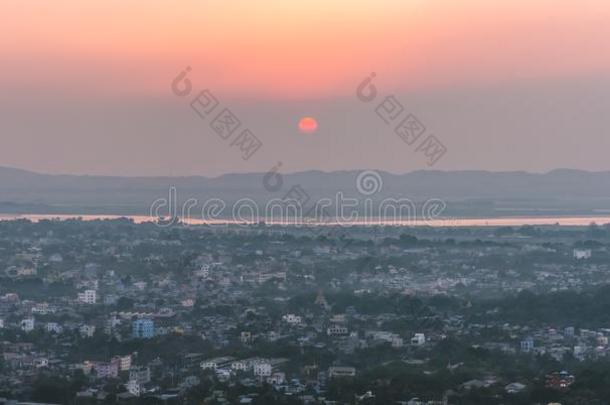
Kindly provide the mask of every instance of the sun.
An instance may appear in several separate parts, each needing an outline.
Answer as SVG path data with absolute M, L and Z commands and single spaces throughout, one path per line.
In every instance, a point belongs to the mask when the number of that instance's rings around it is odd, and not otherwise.
M 306 134 L 311 134 L 316 132 L 318 128 L 318 123 L 316 119 L 312 117 L 306 116 L 308 117 L 303 117 L 299 122 L 298 127 L 300 132 Z

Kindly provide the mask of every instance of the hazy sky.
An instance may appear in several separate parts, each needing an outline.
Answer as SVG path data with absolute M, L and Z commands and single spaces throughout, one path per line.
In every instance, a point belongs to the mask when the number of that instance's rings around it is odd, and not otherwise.
M 425 157 L 400 139 L 375 113 L 375 107 L 387 96 L 392 94 L 413 114 L 447 147 L 447 153 L 433 168 L 544 171 L 559 167 L 610 171 L 610 23 L 610 3 L 606 0 L 415 0 L 239 0 L 147 1 L 91 0 L 86 2 L 21 0 L 0 2 L 0 141 L 0 164 L 54 173 L 138 175 L 177 175 L 264 171 L 281 161 L 283 171 L 373 168 L 399 172 L 428 168 Z M 209 129 L 212 116 L 203 121 L 188 105 L 195 95 L 207 87 L 224 107 L 228 107 L 264 144 L 249 160 L 243 160 L 238 149 Z M 373 71 L 379 98 L 367 105 L 356 98 L 356 86 Z M 188 65 L 193 92 L 184 98 L 173 95 L 170 82 Z M 302 116 L 315 116 L 320 127 L 315 134 L 301 134 L 297 123 Z

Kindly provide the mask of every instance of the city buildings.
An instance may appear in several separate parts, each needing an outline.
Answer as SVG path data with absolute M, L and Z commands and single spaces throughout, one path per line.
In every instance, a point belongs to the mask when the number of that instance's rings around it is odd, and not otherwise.
M 138 319 L 132 322 L 132 337 L 135 339 L 149 339 L 155 337 L 155 327 L 153 319 Z

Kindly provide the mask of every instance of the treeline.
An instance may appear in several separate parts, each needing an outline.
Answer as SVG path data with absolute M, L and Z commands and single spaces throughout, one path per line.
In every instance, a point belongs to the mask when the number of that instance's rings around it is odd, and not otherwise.
M 604 285 L 595 289 L 579 292 L 571 290 L 544 294 L 535 294 L 529 291 L 523 291 L 516 295 L 480 302 L 472 308 L 473 317 L 481 319 L 502 320 L 506 322 L 521 324 L 555 324 L 559 326 L 594 327 L 610 326 L 610 285 Z

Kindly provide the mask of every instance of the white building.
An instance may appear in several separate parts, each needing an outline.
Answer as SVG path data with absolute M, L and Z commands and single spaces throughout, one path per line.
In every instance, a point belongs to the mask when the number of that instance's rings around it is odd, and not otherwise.
M 203 264 L 200 269 L 195 271 L 194 273 L 195 277 L 202 278 L 208 278 L 210 273 L 210 266 L 206 264 Z
M 281 372 L 276 372 L 271 375 L 267 380 L 268 383 L 274 385 L 278 385 L 283 384 L 286 382 L 286 378 L 285 373 Z
M 196 386 L 200 384 L 200 380 L 197 376 L 193 375 L 189 376 L 187 376 L 182 384 L 183 386 L 187 388 L 191 388 Z
M 231 377 L 231 370 L 223 368 L 224 369 L 218 369 L 215 371 L 216 375 L 216 376 L 219 380 L 224 382 L 229 380 Z
M 329 378 L 346 377 L 354 377 L 356 374 L 356 368 L 352 367 L 333 366 L 328 369 L 328 374 Z
M 58 253 L 54 253 L 56 254 L 52 254 L 49 258 L 49 261 L 55 263 L 59 263 L 63 262 L 63 256 Z
M 229 357 L 220 357 L 216 358 L 205 360 L 200 363 L 200 367 L 205 370 L 206 369 L 216 370 L 216 369 L 224 367 L 229 365 L 234 359 L 235 358 Z
M 25 318 L 27 319 L 23 319 L 20 324 L 20 328 L 25 332 L 30 332 L 34 330 L 34 328 L 35 322 L 33 318 Z
M 415 333 L 414 337 L 411 340 L 411 344 L 420 346 L 425 344 L 426 340 L 425 338 L 425 334 L 421 333 Z
M 586 348 L 585 346 L 577 345 L 573 347 L 573 353 L 574 357 L 581 361 L 584 360 L 586 352 Z
M 78 301 L 82 303 L 89 304 L 95 304 L 97 299 L 97 292 L 94 290 L 86 290 L 82 293 L 78 293 Z
M 330 336 L 343 336 L 348 334 L 348 328 L 344 326 L 340 325 L 333 325 L 327 328 L 327 335 Z
M 34 359 L 34 366 L 37 368 L 48 367 L 49 362 L 47 358 L 41 358 L 43 357 Z
M 245 361 L 238 360 L 231 363 L 231 369 L 235 371 L 246 371 L 248 368 L 247 362 Z
M 133 286 L 138 290 L 143 291 L 145 290 L 147 286 L 147 282 L 142 281 L 138 281 L 138 282 L 133 283 Z
M 573 257 L 578 260 L 583 260 L 590 259 L 592 255 L 592 253 L 591 249 L 574 249 L 573 252 Z
M 391 346 L 394 348 L 402 348 L 404 344 L 403 338 L 402 338 L 398 336 L 393 336 L 391 342 Z
M 251 342 L 252 340 L 252 333 L 249 331 L 242 331 L 240 335 L 240 340 L 243 344 L 247 344 Z
M 523 384 L 518 382 L 514 382 L 505 386 L 505 391 L 510 394 L 517 394 L 523 391 L 527 386 Z
M 287 314 L 282 317 L 282 320 L 291 325 L 300 325 L 302 322 L 302 317 L 294 314 Z
M 46 330 L 47 332 L 59 334 L 63 332 L 63 327 L 57 323 L 55 322 L 48 322 L 46 325 Z
M 125 385 L 127 392 L 128 392 L 133 395 L 138 397 L 142 394 L 142 389 L 141 384 L 140 384 L 135 380 L 129 380 Z
M 195 300 L 191 298 L 187 298 L 189 299 L 182 300 L 181 303 L 182 307 L 189 308 L 190 308 L 194 307 L 195 303 Z
M 272 366 L 270 363 L 266 362 L 261 362 L 256 364 L 255 364 L 253 368 L 254 375 L 260 377 L 267 377 L 271 376 L 272 372 Z
M 117 326 L 121 325 L 121 320 L 117 317 L 113 315 L 113 316 L 106 320 L 104 327 L 104 333 L 111 335 Z
M 48 303 L 37 303 L 33 308 L 32 306 L 31 312 L 32 314 L 41 315 L 49 315 L 47 314 L 52 313 L 56 312 L 55 308 L 51 307 L 50 307 Z
M 526 353 L 531 351 L 534 349 L 535 345 L 533 338 L 529 337 L 520 342 L 520 345 L 521 351 L 526 352 Z
M 91 325 L 81 325 L 79 329 L 79 333 L 84 337 L 91 337 L 94 335 L 96 328 L 95 326 Z
M 330 322 L 333 323 L 345 323 L 347 322 L 346 315 L 344 314 L 335 314 L 330 318 Z

